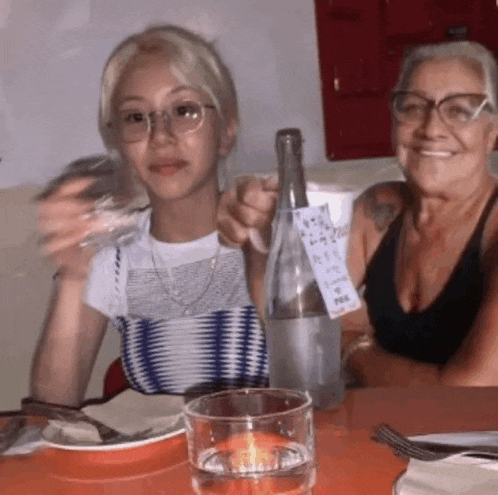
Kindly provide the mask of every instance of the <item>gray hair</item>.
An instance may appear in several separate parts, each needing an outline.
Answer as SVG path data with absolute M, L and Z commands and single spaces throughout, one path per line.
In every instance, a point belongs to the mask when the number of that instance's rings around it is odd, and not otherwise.
M 156 54 L 163 55 L 168 62 L 173 75 L 182 83 L 191 85 L 203 91 L 210 97 L 220 116 L 226 122 L 232 120 L 238 123 L 238 108 L 236 90 L 230 72 L 213 45 L 200 36 L 186 29 L 172 25 L 160 25 L 150 27 L 123 40 L 110 55 L 104 67 L 101 82 L 101 92 L 99 114 L 99 126 L 102 137 L 108 148 L 112 148 L 109 128 L 113 115 L 112 105 L 116 90 L 124 70 L 136 57 L 142 54 Z
M 454 58 L 466 60 L 473 65 L 478 65 L 482 71 L 482 76 L 484 84 L 484 91 L 495 112 L 497 107 L 498 95 L 498 73 L 496 60 L 492 53 L 482 45 L 476 42 L 468 41 L 449 41 L 445 42 L 417 46 L 407 53 L 404 57 L 398 81 L 394 89 L 397 91 L 407 91 L 413 74 L 420 64 L 431 61 L 444 58 Z

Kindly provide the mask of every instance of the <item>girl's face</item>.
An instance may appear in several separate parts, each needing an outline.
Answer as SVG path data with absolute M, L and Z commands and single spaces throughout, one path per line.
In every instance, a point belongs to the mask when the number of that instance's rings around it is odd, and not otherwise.
M 160 117 L 163 112 L 169 110 L 174 103 L 189 101 L 206 105 L 213 105 L 208 96 L 199 90 L 181 83 L 171 72 L 168 62 L 164 57 L 156 55 L 140 55 L 126 68 L 116 89 L 113 101 L 113 114 L 119 119 L 135 119 L 139 116 L 154 112 L 157 118 L 148 135 L 137 141 L 129 142 L 118 139 L 119 152 L 136 173 L 147 189 L 151 201 L 174 201 L 190 197 L 194 199 L 206 194 L 216 194 L 218 189 L 217 176 L 217 163 L 220 157 L 226 156 L 232 147 L 235 130 L 235 124 L 224 126 L 215 108 L 205 108 L 203 121 L 195 131 L 183 134 L 177 133 Z
M 394 129 L 395 146 L 399 162 L 406 177 L 419 188 L 431 194 L 444 194 L 457 189 L 467 190 L 470 181 L 486 175 L 489 155 L 494 145 L 497 134 L 496 124 L 488 111 L 483 111 L 473 120 L 458 128 L 444 121 L 436 109 L 432 108 L 425 118 L 418 122 L 396 123 Z M 453 95 L 470 93 L 477 94 L 484 94 L 484 83 L 479 74 L 468 64 L 458 59 L 443 59 L 441 60 L 422 63 L 413 74 L 408 90 L 436 102 Z

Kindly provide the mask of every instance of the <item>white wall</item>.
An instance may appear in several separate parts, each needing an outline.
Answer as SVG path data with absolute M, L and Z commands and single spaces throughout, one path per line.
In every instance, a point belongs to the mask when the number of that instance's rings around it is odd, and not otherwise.
M 57 173 L 66 163 L 81 156 L 103 150 L 96 124 L 99 79 L 102 67 L 112 48 L 124 37 L 152 23 L 167 22 L 179 24 L 196 30 L 211 40 L 215 39 L 222 54 L 232 69 L 239 93 L 242 125 L 236 160 L 236 171 L 262 171 L 274 168 L 273 140 L 276 129 L 288 126 L 300 126 L 306 139 L 304 159 L 309 167 L 326 163 L 316 42 L 313 0 L 145 0 L 0 0 L 0 44 L 5 54 L 0 63 L 0 163 L 0 187 L 10 187 L 28 183 L 41 184 Z

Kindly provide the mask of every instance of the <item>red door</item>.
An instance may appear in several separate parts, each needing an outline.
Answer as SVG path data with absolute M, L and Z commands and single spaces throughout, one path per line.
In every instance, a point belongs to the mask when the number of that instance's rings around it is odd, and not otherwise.
M 321 75 L 326 148 L 328 159 L 348 159 L 387 156 L 391 155 L 389 97 L 396 80 L 403 52 L 415 44 L 456 39 L 468 39 L 482 42 L 493 51 L 498 52 L 498 10 L 496 0 L 315 0 L 318 49 Z

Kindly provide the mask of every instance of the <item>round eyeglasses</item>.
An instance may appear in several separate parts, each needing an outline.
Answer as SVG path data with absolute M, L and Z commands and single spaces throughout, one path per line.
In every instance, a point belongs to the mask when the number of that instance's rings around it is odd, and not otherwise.
M 456 94 L 448 96 L 438 101 L 424 97 L 417 93 L 401 91 L 392 93 L 391 106 L 394 118 L 401 123 L 412 125 L 419 124 L 426 121 L 433 108 L 435 108 L 443 122 L 452 127 L 457 128 L 465 127 L 478 118 L 482 111 L 486 110 L 493 113 L 493 109 L 486 95 L 480 94 Z
M 136 142 L 148 139 L 152 130 L 157 128 L 158 120 L 162 121 L 164 127 L 169 132 L 177 136 L 187 134 L 195 131 L 202 125 L 205 115 L 205 109 L 216 109 L 215 105 L 203 104 L 193 101 L 179 101 L 171 104 L 160 112 L 153 111 L 149 112 L 145 112 L 139 109 L 128 108 L 117 113 L 117 128 L 120 139 L 124 142 L 129 143 Z

